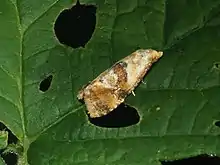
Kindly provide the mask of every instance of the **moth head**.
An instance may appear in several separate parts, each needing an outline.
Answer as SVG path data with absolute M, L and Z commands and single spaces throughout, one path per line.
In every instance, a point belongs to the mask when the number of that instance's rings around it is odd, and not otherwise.
M 136 51 L 138 52 L 137 53 L 141 55 L 142 57 L 148 61 L 148 60 L 154 62 L 156 62 L 163 54 L 163 52 L 154 50 L 152 49 L 140 49 Z
M 156 62 L 158 59 L 162 57 L 163 53 L 164 52 L 158 51 L 156 51 L 151 49 L 150 51 L 151 57 L 152 62 Z

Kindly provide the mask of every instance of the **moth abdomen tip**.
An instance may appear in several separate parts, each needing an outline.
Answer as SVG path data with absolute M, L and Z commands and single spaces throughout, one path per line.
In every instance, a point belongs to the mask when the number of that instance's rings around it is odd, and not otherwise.
M 84 92 L 82 90 L 78 92 L 80 93 L 77 94 L 77 99 L 80 101 L 82 101 L 84 97 Z

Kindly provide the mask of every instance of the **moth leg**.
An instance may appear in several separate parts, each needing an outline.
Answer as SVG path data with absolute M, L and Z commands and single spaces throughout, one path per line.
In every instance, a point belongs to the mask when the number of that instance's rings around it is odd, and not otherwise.
M 145 83 L 142 79 L 141 81 L 142 83 L 146 85 L 146 81 Z
M 132 92 L 131 92 L 134 97 L 135 95 L 135 94 L 133 90 Z

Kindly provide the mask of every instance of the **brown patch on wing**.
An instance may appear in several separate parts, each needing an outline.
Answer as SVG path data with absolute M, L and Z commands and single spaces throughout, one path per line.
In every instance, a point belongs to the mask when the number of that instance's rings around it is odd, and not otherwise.
M 94 88 L 89 92 L 91 93 L 90 97 L 92 97 L 96 99 L 101 101 L 103 103 L 107 103 L 105 104 L 109 106 L 109 108 L 113 105 L 115 104 L 115 100 L 113 96 L 114 94 L 114 90 L 109 88 L 106 88 L 102 86 L 94 86 Z
M 120 100 L 117 95 L 117 91 L 113 89 L 107 88 L 101 85 L 97 85 L 97 84 L 91 88 L 89 93 L 83 97 L 86 99 L 84 99 L 88 106 L 87 108 L 91 117 L 99 117 L 109 113 L 111 111 L 116 108 L 120 101 Z
M 118 79 L 117 83 L 119 87 L 119 88 L 124 90 L 127 89 L 127 74 L 126 67 L 126 63 L 120 62 L 121 63 L 117 63 L 113 68 L 115 74 L 117 75 Z

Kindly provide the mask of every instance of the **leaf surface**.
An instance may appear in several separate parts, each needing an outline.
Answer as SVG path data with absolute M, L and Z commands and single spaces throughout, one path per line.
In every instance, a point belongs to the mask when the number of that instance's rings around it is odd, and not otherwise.
M 177 0 L 129 0 L 125 2 L 118 0 L 85 0 L 80 3 L 97 5 L 97 23 L 93 36 L 84 48 L 72 49 L 61 45 L 56 38 L 53 29 L 54 22 L 62 9 L 71 7 L 73 1 L 55 0 L 28 0 L 1 0 L 0 11 L 0 106 L 0 121 L 6 125 L 19 139 L 24 149 L 23 153 L 18 158 L 24 165 L 28 162 L 33 165 L 50 164 L 56 165 L 81 164 L 97 165 L 110 164 L 147 164 L 152 165 L 160 164 L 160 160 L 173 160 L 201 154 L 214 154 L 219 155 L 220 151 L 219 128 L 214 123 L 220 119 L 219 109 L 220 97 L 220 39 L 220 0 L 201 0 L 195 1 Z M 160 61 L 155 64 L 144 80 L 147 84 L 142 84 L 135 90 L 136 96 L 129 96 L 124 102 L 136 108 L 141 118 L 138 124 L 124 128 L 101 128 L 90 123 L 85 112 L 85 107 L 78 102 L 76 98 L 77 93 L 82 86 L 92 80 L 115 62 L 128 55 L 139 48 L 151 48 L 164 51 L 164 55 Z M 50 88 L 45 92 L 39 91 L 39 84 L 50 75 L 53 76 Z

